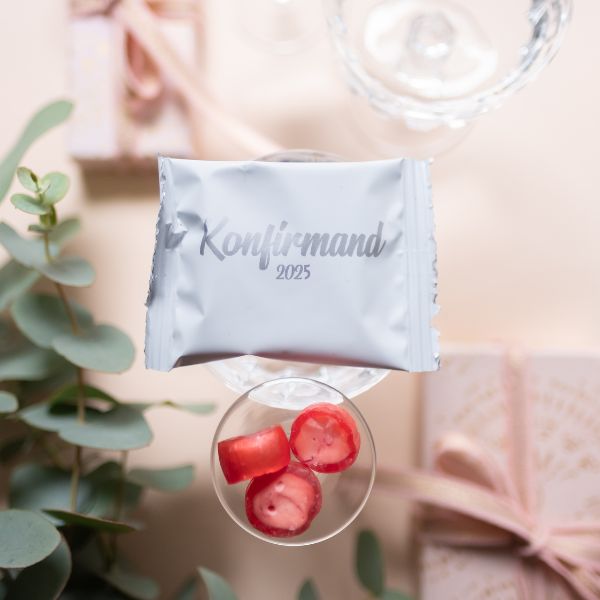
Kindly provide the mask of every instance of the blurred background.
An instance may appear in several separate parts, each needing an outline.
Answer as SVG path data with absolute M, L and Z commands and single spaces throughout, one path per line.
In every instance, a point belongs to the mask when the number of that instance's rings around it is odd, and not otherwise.
M 596 32 L 600 6 L 591 0 L 579 0 L 560 52 L 538 79 L 494 111 L 479 118 L 457 144 L 436 156 L 432 169 L 438 252 L 440 314 L 435 321 L 443 343 L 505 341 L 530 348 L 596 349 L 600 343 L 600 240 L 600 209 L 597 189 L 600 88 L 597 75 L 600 53 Z M 193 487 L 178 495 L 147 494 L 141 516 L 148 528 L 125 539 L 124 547 L 139 569 L 158 578 L 166 599 L 199 564 L 223 573 L 244 600 L 291 599 L 302 579 L 312 575 L 327 600 L 363 598 L 352 574 L 353 540 L 358 528 L 369 526 L 381 535 L 392 584 L 408 591 L 414 590 L 413 546 L 409 534 L 408 506 L 393 494 L 375 491 L 355 524 L 336 538 L 322 544 L 298 549 L 277 547 L 255 540 L 236 526 L 218 504 L 209 477 L 209 447 L 219 418 L 236 396 L 201 365 L 165 373 L 145 371 L 143 363 L 145 304 L 158 203 L 155 171 L 110 164 L 82 165 L 71 157 L 73 131 L 61 127 L 43 138 L 27 155 L 24 164 L 41 171 L 62 170 L 72 177 L 72 190 L 62 206 L 62 214 L 81 213 L 84 231 L 73 248 L 97 266 L 96 284 L 77 293 L 76 298 L 93 309 L 98 318 L 121 326 L 134 340 L 137 351 L 134 367 L 123 375 L 89 375 L 91 379 L 121 397 L 138 400 L 217 401 L 219 410 L 205 418 L 159 408 L 148 415 L 156 436 L 151 446 L 132 455 L 131 461 L 155 465 L 194 462 L 198 469 Z M 297 48 L 275 49 L 248 30 L 248 13 L 232 0 L 205 0 L 201 51 L 196 67 L 210 86 L 216 105 L 286 148 L 312 148 L 359 161 L 402 153 L 398 148 L 382 148 L 368 139 L 369 127 L 361 127 L 329 40 L 323 17 Z M 45 102 L 81 91 L 81 84 L 73 81 L 75 46 L 69 4 L 61 0 L 21 0 L 0 6 L 0 48 L 4 79 L 0 108 L 0 152 L 5 153 L 31 114 Z M 404 466 L 416 462 L 418 438 L 417 376 L 396 372 L 356 400 L 372 429 L 382 463 Z M 246 149 L 237 148 L 209 118 L 199 120 L 202 159 L 252 158 Z M 490 13 L 489 23 L 498 39 L 517 49 L 524 33 L 511 23 L 508 8 L 505 17 Z M 5 201 L 0 210 L 0 219 L 22 228 L 28 220 Z M 88 76 L 101 77 L 92 67 Z M 86 118 L 75 114 L 74 124 Z

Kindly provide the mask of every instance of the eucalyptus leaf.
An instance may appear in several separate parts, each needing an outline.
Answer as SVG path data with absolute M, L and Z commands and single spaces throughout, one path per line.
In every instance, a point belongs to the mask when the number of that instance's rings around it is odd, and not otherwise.
M 174 600 L 196 600 L 197 596 L 197 580 L 195 577 L 191 577 L 185 581 L 179 590 L 175 594 Z
M 219 575 L 203 567 L 199 567 L 198 572 L 206 587 L 209 600 L 237 600 L 237 597 L 227 582 Z
M 9 484 L 9 505 L 13 508 L 25 509 L 41 513 L 46 509 L 70 510 L 71 473 L 61 469 L 32 463 L 18 466 L 12 471 Z M 85 478 L 81 478 L 78 487 L 78 507 L 89 501 L 91 493 L 91 483 Z M 62 520 L 42 514 L 56 525 L 62 525 Z
M 127 370 L 132 364 L 134 357 L 134 347 L 128 336 L 116 328 L 108 325 L 97 325 L 77 335 L 70 333 L 56 338 L 53 343 L 54 349 L 72 363 L 83 368 L 100 371 L 117 373 Z
M 0 568 L 6 569 L 25 568 L 40 562 L 54 551 L 62 539 L 54 526 L 45 518 L 31 511 L 12 509 L 0 511 Z
M 42 402 L 26 407 L 19 412 L 20 419 L 32 427 L 46 431 L 58 433 L 60 431 L 71 426 L 77 422 L 77 414 L 76 407 L 69 405 L 61 405 L 54 407 L 50 402 Z M 88 419 L 97 411 L 91 408 L 85 408 L 85 418 Z
M 50 348 L 53 340 L 62 335 L 73 330 L 66 310 L 60 298 L 52 295 L 37 293 L 24 294 L 14 302 L 11 308 L 11 315 L 16 325 L 25 336 L 38 346 L 45 348 Z M 69 301 L 79 326 L 84 329 L 92 326 L 93 322 L 92 316 L 87 309 L 73 301 Z
M 9 392 L 0 390 L 0 414 L 8 414 L 14 412 L 18 409 L 18 402 L 17 397 L 13 394 Z
M 58 519 L 67 525 L 102 531 L 109 533 L 127 533 L 139 530 L 132 524 L 92 516 L 85 514 L 64 510 L 59 510 L 50 509 L 43 511 L 47 514 Z
M 378 539 L 372 531 L 368 530 L 364 530 L 359 533 L 356 551 L 356 570 L 358 578 L 363 587 L 365 588 L 377 597 L 380 597 L 384 591 L 384 567 L 381 549 Z
M 28 225 L 28 231 L 30 231 L 41 234 L 48 233 L 52 230 L 52 226 L 47 226 L 34 223 L 35 224 L 32 224 Z
M 153 600 L 158 597 L 160 589 L 157 583 L 152 579 L 133 572 L 121 563 L 115 563 L 108 571 L 100 573 L 100 576 L 118 590 L 124 593 L 128 596 L 136 600 Z
M 141 486 L 167 492 L 181 491 L 187 487 L 193 482 L 194 474 L 194 469 L 193 465 L 183 465 L 183 466 L 161 469 L 150 469 L 136 468 L 127 473 L 126 477 L 128 481 L 135 483 Z
M 50 398 L 50 405 L 53 406 L 63 403 L 68 403 L 72 404 L 76 402 L 82 389 L 83 395 L 86 399 L 93 400 L 100 400 L 111 405 L 119 404 L 117 400 L 109 394 L 94 386 L 74 384 L 66 387 L 60 390 Z
M 108 450 L 131 450 L 146 446 L 152 441 L 152 433 L 142 413 L 125 405 L 119 405 L 110 410 L 103 412 L 90 408 L 85 409 L 85 419 L 83 423 L 78 420 L 75 406 L 64 404 L 53 406 L 47 402 L 25 408 L 19 413 L 22 420 L 36 428 L 44 430 L 57 432 L 60 438 L 69 443 L 85 447 Z
M 67 218 L 56 225 L 49 234 L 49 239 L 60 247 L 74 237 L 81 229 L 81 224 L 78 218 Z
M 298 600 L 320 600 L 320 596 L 312 580 L 309 579 L 304 582 L 299 591 Z
M 45 190 L 43 195 L 44 199 L 44 204 L 54 204 L 64 198 L 68 191 L 70 184 L 68 176 L 62 173 L 56 172 L 52 172 L 43 177 L 40 183 L 41 187 Z
M 138 506 L 143 490 L 141 486 L 127 481 L 121 482 L 117 478 L 100 483 L 94 487 L 93 495 L 91 496 L 90 501 L 86 506 L 86 514 L 103 518 L 114 518 L 116 513 L 117 504 L 120 504 L 120 513 L 121 517 L 126 516 Z
M 130 402 L 128 405 L 139 410 L 145 411 L 153 408 L 166 407 L 172 408 L 199 415 L 209 414 L 215 410 L 216 404 L 211 402 L 201 403 L 180 403 L 169 400 L 163 400 L 165 401 L 149 402 Z
M 14 259 L 22 265 L 30 267 L 37 268 L 46 263 L 46 260 L 43 241 L 40 239 L 27 239 L 22 237 L 11 227 L 5 223 L 0 223 L 0 242 Z M 50 247 L 50 253 L 52 257 L 57 255 L 57 245 L 51 242 Z
M 147 446 L 152 440 L 152 433 L 145 419 L 141 413 L 124 405 L 120 405 L 106 412 L 91 412 L 84 423 L 79 423 L 76 419 L 69 425 L 61 429 L 58 433 L 62 440 L 72 444 L 92 448 L 107 450 L 132 450 Z
M 385 590 L 381 600 L 411 600 L 411 597 L 398 591 L 389 589 Z
M 101 517 L 114 518 L 118 504 L 120 504 L 120 514 L 126 514 L 138 505 L 142 490 L 141 486 L 122 480 L 122 466 L 113 460 L 103 463 L 85 477 L 92 487 L 93 491 L 90 504 L 86 507 L 86 513 Z
M 50 555 L 40 562 L 21 571 L 15 581 L 10 584 L 9 600 L 58 600 L 70 577 L 72 564 L 70 550 L 65 540 L 61 539 L 59 545 Z
M 37 198 L 21 193 L 11 195 L 11 203 L 18 209 L 28 214 L 39 215 L 45 214 L 49 209 L 43 206 Z
M 36 175 L 28 168 L 23 166 L 19 166 L 16 171 L 17 177 L 20 183 L 28 190 L 33 192 L 37 192 L 38 188 L 38 179 Z
M 32 143 L 50 129 L 65 121 L 71 113 L 73 106 L 71 102 L 60 100 L 47 105 L 37 112 L 29 122 L 19 138 L 0 164 L 0 203 L 9 189 L 15 172 L 23 156 Z
M 15 299 L 28 290 L 36 283 L 40 276 L 40 273 L 28 267 L 24 266 L 13 260 L 9 260 L 0 270 L 0 312 L 4 311 Z
M 59 369 L 64 361 L 53 351 L 37 347 L 29 342 L 26 342 L 0 348 L 0 381 L 5 380 L 42 380 L 48 377 Z
M 57 283 L 73 287 L 85 287 L 89 286 L 94 282 L 95 276 L 95 271 L 91 264 L 83 258 L 71 256 L 55 258 L 52 262 L 44 262 L 34 265 L 41 273 L 49 279 Z

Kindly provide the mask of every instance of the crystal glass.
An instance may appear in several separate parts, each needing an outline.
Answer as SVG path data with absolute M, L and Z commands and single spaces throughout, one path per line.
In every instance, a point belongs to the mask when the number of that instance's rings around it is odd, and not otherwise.
M 306 378 L 282 378 L 264 383 L 243 394 L 226 412 L 216 430 L 211 451 L 211 465 L 212 479 L 218 498 L 227 512 L 238 525 L 257 538 L 279 545 L 300 546 L 316 543 L 332 537 L 347 527 L 356 517 L 365 505 L 374 483 L 376 459 L 373 437 L 365 420 L 355 405 L 335 388 Z M 245 514 L 245 495 L 248 485 L 247 481 L 231 485 L 226 482 L 219 463 L 218 450 L 219 441 L 242 435 L 251 434 L 266 428 L 280 424 L 289 437 L 291 423 L 304 408 L 317 403 L 327 403 L 341 407 L 351 415 L 355 422 L 361 439 L 360 448 L 355 462 L 344 471 L 337 473 L 315 473 L 321 485 L 322 495 L 322 508 L 305 532 L 295 537 L 283 538 L 271 537 L 252 527 Z
M 550 61 L 560 47 L 571 12 L 571 0 L 511 0 L 504 2 L 484 0 L 324 0 L 331 39 L 343 66 L 347 82 L 357 99 L 352 106 L 354 119 L 382 153 L 418 157 L 430 157 L 447 149 L 461 139 L 475 118 L 502 105 L 506 99 L 535 78 Z
M 220 361 L 214 361 L 206 366 L 231 389 L 237 392 L 242 393 L 264 382 L 281 377 L 304 377 L 323 382 L 339 390 L 348 397 L 353 397 L 368 390 L 378 383 L 388 374 L 387 370 L 369 368 L 323 365 L 301 362 L 283 361 L 250 356 L 243 356 Z M 293 150 L 286 152 L 280 152 L 264 157 L 258 160 L 289 162 L 326 162 L 343 160 L 335 155 L 321 153 L 309 150 Z

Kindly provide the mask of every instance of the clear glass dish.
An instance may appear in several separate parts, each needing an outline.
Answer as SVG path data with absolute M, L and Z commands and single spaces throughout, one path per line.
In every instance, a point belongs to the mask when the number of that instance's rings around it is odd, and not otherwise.
M 320 542 L 332 537 L 346 528 L 362 510 L 370 494 L 375 479 L 376 456 L 373 438 L 368 426 L 359 410 L 348 398 L 330 386 L 306 378 L 283 378 L 262 384 L 244 394 L 228 409 L 218 426 L 214 436 L 211 452 L 211 470 L 213 484 L 217 495 L 225 510 L 238 525 L 255 537 L 274 544 L 289 546 L 302 546 Z M 218 452 L 218 442 L 234 437 L 250 434 L 280 424 L 289 437 L 292 422 L 304 408 L 318 403 L 327 403 L 341 407 L 351 415 L 355 422 L 361 439 L 360 448 L 355 462 L 344 471 L 337 473 L 314 473 L 320 482 L 322 494 L 322 508 L 305 532 L 295 537 L 273 537 L 253 528 L 246 515 L 245 498 L 248 481 L 232 484 L 227 483 L 220 466 Z
M 348 86 L 364 102 L 353 108 L 356 119 L 362 120 L 363 130 L 388 145 L 388 150 L 406 156 L 432 156 L 446 149 L 463 136 L 467 125 L 479 116 L 502 105 L 506 99 L 536 78 L 560 48 L 571 13 L 571 0 L 511 0 L 503 3 L 484 0 L 324 0 L 330 36 L 342 64 Z
M 206 366 L 231 389 L 238 393 L 242 393 L 264 382 L 283 377 L 304 377 L 325 383 L 339 390 L 348 397 L 352 398 L 372 388 L 386 376 L 389 371 L 380 369 L 355 367 L 336 366 L 268 359 L 254 356 L 243 356 L 220 361 L 214 361 Z M 337 156 L 308 150 L 292 150 L 263 157 L 258 160 L 286 162 L 327 162 L 343 160 Z

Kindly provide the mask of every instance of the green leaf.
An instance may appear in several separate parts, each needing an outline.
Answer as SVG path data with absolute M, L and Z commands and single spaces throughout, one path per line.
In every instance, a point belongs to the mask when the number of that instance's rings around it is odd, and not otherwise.
M 237 597 L 227 582 L 220 576 L 212 571 L 202 567 L 198 567 L 198 572 L 205 585 L 208 592 L 208 600 L 237 600 Z
M 108 572 L 99 573 L 100 576 L 118 590 L 124 593 L 128 596 L 136 600 L 153 600 L 158 597 L 160 589 L 157 583 L 152 579 L 135 573 L 130 570 L 120 562 L 113 565 Z
M 143 411 L 161 407 L 168 407 L 199 415 L 209 414 L 215 410 L 217 404 L 206 402 L 208 403 L 179 403 L 169 400 L 153 402 L 131 402 L 127 404 L 130 406 Z
M 44 176 L 41 181 L 41 187 L 46 190 L 43 195 L 44 200 L 44 204 L 54 204 L 63 199 L 69 190 L 70 182 L 68 176 L 62 173 L 57 172 L 53 172 Z
M 26 343 L 19 342 L 0 348 L 0 380 L 42 380 L 48 377 L 59 369 L 63 363 L 63 359 L 54 352 L 50 350 L 39 348 L 27 341 Z
M 412 600 L 409 596 L 395 590 L 387 589 L 381 598 L 383 600 Z
M 12 472 L 9 485 L 9 505 L 13 508 L 25 509 L 42 513 L 45 509 L 70 510 L 70 497 L 71 473 L 58 468 L 32 463 L 18 466 Z M 84 478 L 80 478 L 78 490 L 78 507 L 89 501 L 91 490 L 91 483 Z M 56 525 L 61 525 L 63 521 L 59 519 L 49 518 Z M 42 515 L 48 518 L 46 514 Z
M 128 480 L 141 486 L 167 492 L 181 491 L 187 487 L 193 482 L 194 474 L 194 469 L 193 465 L 184 465 L 179 467 L 160 469 L 149 469 L 137 468 L 130 471 L 126 476 Z
M 26 239 L 22 237 L 6 223 L 0 223 L 0 243 L 5 247 L 8 252 L 16 261 L 25 266 L 37 268 L 41 265 L 46 263 L 44 245 L 41 239 Z M 52 256 L 57 256 L 57 248 L 55 244 L 50 244 L 50 252 Z
M 0 312 L 4 311 L 18 296 L 30 289 L 40 276 L 38 272 L 28 267 L 24 266 L 13 260 L 9 260 L 0 270 Z
M 9 189 L 16 169 L 24 154 L 34 141 L 50 129 L 58 125 L 66 120 L 70 114 L 73 108 L 73 103 L 62 100 L 51 103 L 40 110 L 29 122 L 19 138 L 0 164 L 0 203 Z
M 147 446 L 152 440 L 152 433 L 144 417 L 139 412 L 121 404 L 108 412 L 91 412 L 86 421 L 82 424 L 75 420 L 72 424 L 59 431 L 59 435 L 63 440 L 75 445 L 106 450 L 132 450 Z
M 179 590 L 175 594 L 174 600 L 196 600 L 197 596 L 197 580 L 195 577 L 191 577 L 187 580 L 186 580 Z
M 95 277 L 95 273 L 94 269 L 90 263 L 84 259 L 79 257 L 69 256 L 54 259 L 52 262 L 45 262 L 34 265 L 41 273 L 54 282 L 73 287 L 86 287 L 91 285 L 94 281 Z
M 320 597 L 316 588 L 312 580 L 309 579 L 304 582 L 299 591 L 298 600 L 319 600 Z
M 79 219 L 75 218 L 68 218 L 58 223 L 52 230 L 49 235 L 50 240 L 61 247 L 81 230 L 81 225 Z
M 70 550 L 65 540 L 61 539 L 60 543 L 50 555 L 40 562 L 21 571 L 15 581 L 11 583 L 9 596 L 10 600 L 58 600 L 70 577 L 72 564 Z
M 116 328 L 108 325 L 98 325 L 77 335 L 70 333 L 56 338 L 53 343 L 54 349 L 72 363 L 83 368 L 100 371 L 117 373 L 127 370 L 132 364 L 134 357 L 134 347 L 128 336 Z
M 18 402 L 17 397 L 13 394 L 6 391 L 0 390 L 0 414 L 8 414 L 14 412 L 18 409 Z
M 60 390 L 50 398 L 50 405 L 53 406 L 63 403 L 73 404 L 77 401 L 80 391 L 80 387 L 78 384 L 74 384 Z M 91 400 L 100 400 L 112 406 L 119 404 L 115 398 L 102 390 L 96 387 L 88 385 L 83 385 L 83 394 L 86 399 Z
M 16 171 L 17 177 L 21 184 L 28 190 L 34 192 L 38 192 L 38 179 L 36 175 L 28 168 L 23 166 L 19 166 Z
M 38 199 L 34 197 L 24 194 L 19 193 L 11 195 L 11 203 L 18 209 L 26 213 L 36 215 L 41 215 L 46 213 L 48 209 L 42 205 Z
M 80 446 L 99 449 L 112 450 L 128 450 L 137 449 L 148 445 L 152 439 L 152 433 L 142 413 L 125 405 L 119 405 L 109 411 L 101 412 L 91 408 L 86 408 L 84 424 L 78 421 L 75 406 L 64 404 L 52 406 L 47 402 L 28 407 L 19 413 L 21 419 L 33 427 L 47 431 L 57 432 L 60 438 L 69 443 Z
M 11 509 L 0 511 L 0 568 L 9 569 L 28 567 L 41 561 L 52 553 L 61 541 L 60 535 L 54 526 L 45 518 L 33 512 L 22 510 Z
M 58 519 L 67 525 L 75 526 L 112 533 L 127 533 L 137 531 L 138 528 L 128 523 L 95 517 L 85 514 L 64 510 L 59 510 L 49 509 L 44 512 Z
M 356 551 L 356 570 L 358 578 L 363 587 L 365 588 L 377 597 L 381 596 L 384 591 L 384 567 L 381 549 L 378 539 L 372 531 L 364 530 L 359 533 Z
M 50 348 L 54 339 L 71 331 L 71 324 L 68 315 L 60 298 L 52 295 L 36 293 L 29 293 L 22 296 L 15 301 L 11 308 L 11 315 L 20 331 L 36 345 L 45 348 Z M 88 310 L 73 301 L 69 301 L 80 328 L 88 328 L 92 326 L 94 320 Z

